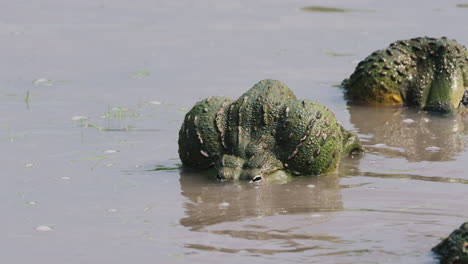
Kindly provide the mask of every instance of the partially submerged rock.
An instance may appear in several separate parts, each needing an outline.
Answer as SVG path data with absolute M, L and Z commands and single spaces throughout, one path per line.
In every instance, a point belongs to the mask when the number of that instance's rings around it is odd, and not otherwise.
M 468 222 L 464 222 L 458 229 L 454 231 L 446 238 L 431 250 L 440 255 L 441 259 L 441 263 L 446 264 L 468 264 Z
M 346 91 L 346 96 L 349 102 L 363 104 L 402 105 L 414 105 L 423 110 L 445 113 L 455 113 L 468 106 L 468 52 L 465 47 L 459 44 L 454 40 L 449 40 L 444 37 L 439 39 L 426 37 L 396 41 L 385 49 L 376 51 L 358 64 L 354 73 L 342 83 Z
M 263 180 L 265 176 L 278 177 L 278 172 L 284 171 L 300 175 L 320 174 L 332 171 L 337 167 L 341 156 L 362 150 L 361 143 L 355 134 L 344 129 L 337 121 L 333 112 L 319 103 L 307 100 L 298 100 L 290 89 L 279 81 L 271 80 L 263 80 L 257 84 L 235 101 L 225 97 L 210 97 L 199 102 L 187 113 L 179 133 L 179 156 L 185 166 L 198 169 L 204 169 L 214 166 L 218 171 L 218 179 L 236 179 L 258 181 Z

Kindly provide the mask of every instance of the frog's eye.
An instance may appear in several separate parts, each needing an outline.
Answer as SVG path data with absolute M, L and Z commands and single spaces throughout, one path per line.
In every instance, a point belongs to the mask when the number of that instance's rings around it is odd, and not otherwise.
M 224 176 L 219 173 L 216 175 L 216 178 L 220 181 L 225 181 L 226 179 Z
M 252 180 L 252 182 L 261 182 L 262 180 L 262 176 L 255 176 Z

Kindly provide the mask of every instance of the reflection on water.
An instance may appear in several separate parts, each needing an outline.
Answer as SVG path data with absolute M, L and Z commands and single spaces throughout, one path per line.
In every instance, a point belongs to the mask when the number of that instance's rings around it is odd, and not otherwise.
M 447 183 L 468 184 L 468 179 L 462 178 L 457 177 L 457 175 L 449 174 L 442 174 L 445 176 L 428 176 L 417 174 L 417 172 L 412 170 L 400 169 L 393 169 L 386 171 L 363 171 L 360 167 L 361 159 L 357 158 L 352 159 L 350 158 L 344 158 L 341 162 L 338 172 L 340 176 L 344 177 L 353 176 L 363 176 L 376 178 L 389 179 L 408 179 L 420 181 L 432 182 Z M 358 184 L 349 186 L 347 185 L 341 185 L 341 188 L 350 188 L 365 185 L 367 184 Z M 377 153 L 383 153 L 387 154 L 386 149 L 378 149 L 373 151 Z M 400 163 L 397 159 L 395 167 Z M 365 149 L 369 150 L 368 145 Z M 391 161 L 388 162 L 391 164 Z
M 370 177 L 382 178 L 407 179 L 426 181 L 434 182 L 449 183 L 453 183 L 468 184 L 468 180 L 464 179 L 457 178 L 443 177 L 425 176 L 405 173 L 404 174 L 398 173 L 400 174 L 382 173 L 367 172 L 363 172 L 361 173 L 353 173 L 348 175 L 352 176 L 359 175 Z
M 285 184 L 266 184 L 256 185 L 246 182 L 218 182 L 211 180 L 207 177 L 203 177 L 198 173 L 182 171 L 180 180 L 181 194 L 189 200 L 185 203 L 186 217 L 180 220 L 181 224 L 194 230 L 199 230 L 207 226 L 225 222 L 239 221 L 248 218 L 278 215 L 283 214 L 299 214 L 326 211 L 335 211 L 343 208 L 339 186 L 339 178 L 335 173 L 324 177 L 308 177 L 300 178 Z M 243 236 L 242 231 L 237 234 Z
M 465 149 L 464 135 L 466 134 L 465 128 L 468 124 L 468 117 L 460 115 L 449 116 L 440 116 L 419 112 L 413 109 L 403 108 L 379 107 L 366 107 L 353 105 L 348 108 L 351 116 L 351 123 L 355 125 L 363 141 L 368 152 L 374 152 L 383 154 L 389 157 L 405 157 L 409 162 L 428 161 L 445 161 L 452 160 Z
M 180 220 L 180 224 L 188 228 L 192 231 L 202 232 L 211 238 L 198 243 L 186 243 L 185 248 L 200 251 L 213 251 L 225 253 L 235 253 L 242 252 L 253 255 L 270 255 L 278 253 L 302 252 L 310 250 L 325 250 L 327 244 L 335 244 L 348 243 L 339 237 L 328 234 L 319 230 L 305 233 L 297 230 L 297 224 L 285 219 L 291 216 L 310 218 L 307 223 L 311 226 L 313 222 L 326 222 L 333 218 L 335 212 L 343 209 L 338 175 L 334 174 L 323 177 L 310 177 L 298 178 L 286 184 L 266 184 L 257 185 L 246 182 L 221 182 L 213 181 L 209 174 L 204 177 L 198 173 L 183 171 L 180 178 L 181 194 L 188 199 L 184 204 L 185 210 L 185 217 Z M 254 221 L 264 217 L 279 217 L 271 229 Z M 257 245 L 259 241 L 264 241 L 261 246 Z M 230 244 L 225 240 L 230 238 Z M 277 242 L 281 246 L 274 246 Z

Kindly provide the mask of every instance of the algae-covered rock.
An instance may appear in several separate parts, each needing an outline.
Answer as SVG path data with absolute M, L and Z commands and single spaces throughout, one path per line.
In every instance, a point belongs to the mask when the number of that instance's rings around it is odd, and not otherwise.
M 424 37 L 397 41 L 385 49 L 376 51 L 359 63 L 354 72 L 349 78 L 343 82 L 347 99 L 352 103 L 390 105 L 394 104 L 415 105 L 424 110 L 445 113 L 454 113 L 468 106 L 468 52 L 465 47 L 459 44 L 454 40 L 449 40 L 444 37 L 439 39 Z
M 271 80 L 263 80 L 255 85 L 234 102 L 224 97 L 211 97 L 198 102 L 186 115 L 179 133 L 179 155 L 184 165 L 191 168 L 202 169 L 214 166 L 218 171 L 218 179 L 236 179 L 258 181 L 269 175 L 278 176 L 277 171 L 285 171 L 299 175 L 319 174 L 333 171 L 338 165 L 341 156 L 361 151 L 362 147 L 356 135 L 344 129 L 337 121 L 333 112 L 319 103 L 307 100 L 297 100 L 292 91 L 279 81 Z
M 431 250 L 440 255 L 441 259 L 441 263 L 446 264 L 468 264 L 468 222 L 464 222 L 458 229 L 454 231 L 446 238 Z

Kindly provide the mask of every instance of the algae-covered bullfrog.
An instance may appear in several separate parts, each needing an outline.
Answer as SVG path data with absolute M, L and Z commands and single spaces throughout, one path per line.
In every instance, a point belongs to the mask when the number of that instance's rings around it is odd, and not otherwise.
M 440 255 L 441 259 L 441 263 L 450 264 L 464 264 L 468 263 L 468 222 L 466 222 L 460 226 L 460 228 L 454 231 L 445 239 L 432 249 L 436 253 Z
M 354 103 L 391 105 L 395 104 L 414 105 L 418 106 L 423 110 L 446 113 L 454 113 L 468 106 L 468 52 L 465 47 L 452 40 L 443 37 L 439 39 L 425 37 L 396 41 L 385 49 L 376 51 L 359 63 L 354 73 L 342 83 L 346 91 L 346 97 Z
M 306 100 L 298 100 L 290 89 L 279 81 L 271 80 L 263 80 L 255 85 L 234 102 L 225 97 L 210 97 L 199 102 L 187 113 L 179 133 L 179 155 L 184 165 L 191 168 L 202 169 L 214 166 L 218 172 L 217 177 L 222 180 L 227 179 L 234 179 L 260 181 L 266 176 L 285 171 L 295 174 L 305 175 L 326 173 L 335 169 L 342 155 L 362 151 L 362 145 L 355 134 L 344 129 L 337 121 L 333 112 L 317 102 Z

